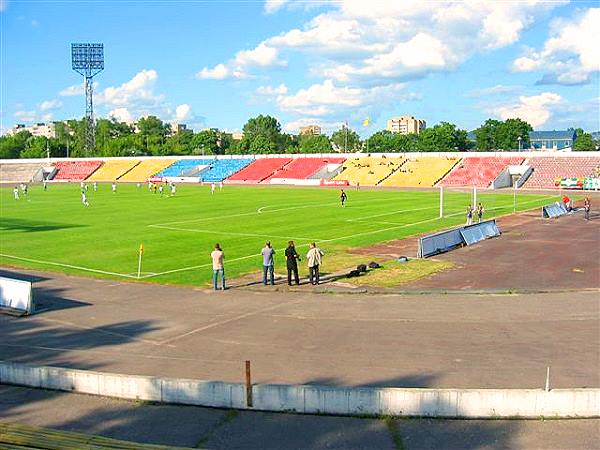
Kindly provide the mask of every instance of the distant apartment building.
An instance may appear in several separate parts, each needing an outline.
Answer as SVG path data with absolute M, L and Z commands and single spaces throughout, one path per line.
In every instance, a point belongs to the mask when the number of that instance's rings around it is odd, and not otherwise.
M 183 132 L 187 130 L 187 126 L 186 124 L 176 123 L 171 123 L 170 126 L 171 134 L 175 134 Z
M 231 135 L 233 140 L 239 140 L 243 139 L 244 135 L 244 133 L 242 132 L 233 132 Z
M 413 116 L 403 115 L 405 116 L 400 116 L 394 117 L 388 120 L 386 129 L 393 133 L 408 134 L 412 133 L 419 134 L 422 130 L 426 128 L 426 123 L 424 120 L 418 119 Z
M 321 133 L 321 127 L 317 125 L 309 125 L 301 127 L 300 127 L 299 131 L 299 135 L 320 135 Z
M 37 123 L 33 125 L 29 126 L 22 124 L 17 124 L 11 129 L 7 131 L 6 135 L 14 135 L 22 131 L 28 131 L 32 136 L 36 137 L 40 136 L 48 138 L 56 138 L 56 127 L 54 122 L 50 122 L 48 123 Z

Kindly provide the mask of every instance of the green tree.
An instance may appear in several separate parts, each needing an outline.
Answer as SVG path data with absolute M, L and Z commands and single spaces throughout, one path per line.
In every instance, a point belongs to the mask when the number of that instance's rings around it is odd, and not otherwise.
M 332 151 L 331 143 L 328 137 L 324 135 L 302 135 L 299 139 L 300 145 L 298 149 L 300 153 L 328 153 Z
M 146 136 L 160 137 L 164 140 L 170 133 L 171 129 L 169 124 L 162 122 L 158 117 L 154 116 L 150 116 L 143 118 L 139 119 L 138 124 L 139 131 L 141 135 Z
M 478 151 L 499 150 L 513 150 L 519 148 L 519 137 L 521 138 L 520 143 L 522 149 L 529 147 L 529 132 L 533 130 L 530 124 L 520 119 L 508 119 L 504 122 L 492 119 L 488 119 L 479 128 L 474 131 L 476 138 L 476 147 Z
M 333 133 L 331 137 L 331 141 L 338 152 L 356 152 L 360 150 L 362 145 L 360 137 L 355 131 L 349 128 L 344 125 L 340 129 Z
M 596 149 L 596 144 L 593 139 L 591 133 L 585 133 L 583 129 L 579 128 L 576 131 L 576 137 L 575 141 L 573 145 L 573 150 L 578 151 L 591 151 Z
M 286 150 L 282 147 L 281 130 L 281 125 L 274 117 L 261 115 L 249 119 L 243 127 L 244 136 L 239 145 L 239 147 L 242 153 L 277 153 Z
M 31 138 L 31 134 L 27 131 L 21 131 L 12 136 L 4 136 L 0 137 L 0 158 L 5 159 L 15 159 L 20 157 L 21 153 L 25 150 L 27 145 L 27 141 Z
M 533 130 L 532 126 L 528 123 L 518 118 L 516 119 L 508 119 L 497 128 L 497 134 L 496 138 L 497 142 L 497 148 L 504 150 L 512 150 L 519 149 L 519 145 L 521 149 L 529 148 L 529 132 Z M 521 143 L 519 144 L 519 136 L 521 139 Z
M 430 128 L 423 130 L 418 136 L 418 147 L 420 151 L 454 151 L 465 150 L 467 147 L 467 131 L 456 128 L 456 125 L 446 122 L 442 122 Z
M 368 152 L 379 153 L 386 153 L 393 152 L 394 138 L 393 133 L 387 130 L 382 130 L 376 132 L 369 137 L 366 141 L 366 147 L 368 147 Z
M 193 135 L 191 139 L 192 153 L 198 155 L 207 155 L 222 154 L 224 153 L 222 133 L 214 129 L 205 129 Z

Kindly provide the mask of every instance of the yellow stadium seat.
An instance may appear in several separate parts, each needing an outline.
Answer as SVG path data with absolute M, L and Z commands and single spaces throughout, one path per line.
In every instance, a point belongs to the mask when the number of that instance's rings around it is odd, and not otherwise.
M 119 181 L 136 182 L 144 182 L 149 178 L 176 162 L 174 159 L 144 159 L 136 166 L 120 178 Z
M 410 159 L 397 171 L 392 174 L 380 184 L 384 186 L 397 187 L 432 187 L 460 161 L 460 158 L 431 157 L 419 157 L 421 158 Z
M 140 160 L 106 160 L 104 164 L 89 177 L 88 180 L 93 181 L 105 182 L 110 181 L 115 181 L 117 180 L 140 163 Z
M 359 157 L 361 158 L 349 159 L 343 164 L 344 170 L 332 179 L 337 180 L 346 180 L 353 185 L 359 184 L 362 186 L 374 186 L 379 184 L 387 177 L 399 169 L 405 163 L 406 159 L 401 157 L 394 157 L 390 158 L 382 157 Z

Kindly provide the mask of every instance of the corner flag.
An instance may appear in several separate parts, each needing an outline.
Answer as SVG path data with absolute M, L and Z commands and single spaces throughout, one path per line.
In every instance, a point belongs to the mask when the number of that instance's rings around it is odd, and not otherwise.
M 142 244 L 141 242 L 139 252 L 142 253 L 144 252 L 143 242 Z

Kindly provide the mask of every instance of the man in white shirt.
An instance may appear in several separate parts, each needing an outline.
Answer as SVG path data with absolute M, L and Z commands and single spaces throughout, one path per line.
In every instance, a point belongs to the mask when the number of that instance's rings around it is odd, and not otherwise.
M 217 290 L 217 281 L 220 274 L 221 280 L 221 289 L 226 290 L 225 283 L 224 267 L 223 263 L 224 257 L 224 253 L 219 244 L 218 242 L 211 254 L 213 270 L 213 284 L 214 290 Z
M 310 282 L 313 286 L 319 284 L 319 276 L 320 278 L 319 268 L 322 262 L 322 258 L 324 254 L 316 245 L 314 242 L 310 244 L 310 248 L 307 254 L 307 262 L 309 270 L 309 274 Z

